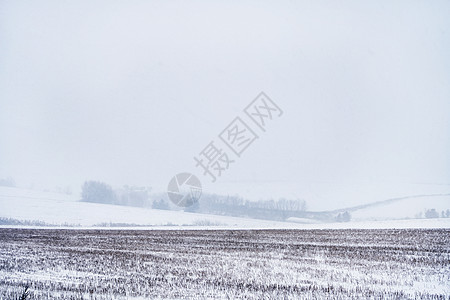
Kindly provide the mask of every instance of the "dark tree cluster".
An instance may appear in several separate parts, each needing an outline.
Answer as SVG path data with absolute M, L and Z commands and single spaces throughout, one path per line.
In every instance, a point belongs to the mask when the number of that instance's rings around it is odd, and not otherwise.
M 151 207 L 150 198 L 150 192 L 149 188 L 143 187 L 131 187 L 127 185 L 120 189 L 115 190 L 109 185 L 105 183 L 98 181 L 86 181 L 82 187 L 82 201 L 89 202 L 108 204 L 122 205 L 126 206 L 147 207 Z

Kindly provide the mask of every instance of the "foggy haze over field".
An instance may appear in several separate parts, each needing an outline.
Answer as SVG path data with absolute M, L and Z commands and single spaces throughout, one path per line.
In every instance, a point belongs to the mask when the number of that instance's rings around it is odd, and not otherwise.
M 267 197 L 280 197 L 285 182 L 298 186 L 296 197 L 308 199 L 302 191 L 306 185 L 317 183 L 344 184 L 375 184 L 378 190 L 400 184 L 439 184 L 450 191 L 450 18 L 450 3 L 446 1 L 348 2 L 343 6 L 333 2 L 318 3 L 290 1 L 274 2 L 141 1 L 120 2 L 2 1 L 0 5 L 0 178 L 12 177 L 18 185 L 43 187 L 70 186 L 77 192 L 84 181 L 90 179 L 101 180 L 114 186 L 131 185 L 151 186 L 163 192 L 172 176 L 180 172 L 191 172 L 198 176 L 207 192 L 222 192 L 240 194 L 245 185 L 257 182 L 274 187 Z M 196 167 L 193 158 L 227 126 L 263 90 L 283 111 L 245 152 L 214 184 Z M 312 186 L 307 194 L 328 193 Z M 404 194 L 415 194 L 405 189 Z

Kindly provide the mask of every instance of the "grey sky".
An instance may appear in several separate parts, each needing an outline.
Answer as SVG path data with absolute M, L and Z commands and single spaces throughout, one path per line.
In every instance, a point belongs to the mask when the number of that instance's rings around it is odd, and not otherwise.
M 125 184 L 148 185 L 163 188 L 177 172 L 195 172 L 210 190 L 214 188 L 195 166 L 193 159 L 261 91 L 265 91 L 285 112 L 219 180 L 223 182 L 267 182 L 290 181 L 301 184 L 317 181 L 331 182 L 450 183 L 450 20 L 450 1 L 343 1 L 228 1 L 14 1 L 0 1 L 0 177 L 13 176 L 19 184 L 52 187 L 70 185 L 76 190 L 85 179 L 98 179 L 117 186 Z

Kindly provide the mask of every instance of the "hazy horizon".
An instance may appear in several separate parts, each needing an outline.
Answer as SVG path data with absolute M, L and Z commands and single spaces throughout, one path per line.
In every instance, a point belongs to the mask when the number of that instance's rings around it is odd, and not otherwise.
M 323 196 L 336 191 L 322 191 L 318 182 L 342 186 L 340 199 L 349 194 L 373 192 L 380 195 L 394 186 L 401 187 L 416 184 L 443 185 L 435 189 L 450 192 L 450 22 L 448 15 L 450 3 L 446 1 L 409 1 L 364 3 L 347 1 L 345 5 L 332 2 L 257 2 L 211 2 L 151 1 L 112 2 L 2 1 L 0 5 L 0 178 L 12 177 L 18 185 L 42 187 L 69 186 L 76 192 L 85 180 L 99 180 L 115 186 L 130 185 L 151 186 L 162 192 L 172 177 L 179 172 L 190 172 L 198 176 L 206 192 L 223 192 L 224 186 L 229 194 L 245 194 L 245 183 L 270 186 L 267 198 L 283 196 L 283 181 L 298 187 L 297 198 L 332 201 Z M 213 184 L 195 164 L 194 157 L 222 132 L 262 90 L 283 110 L 283 115 L 269 124 L 266 132 L 258 131 L 259 138 Z M 404 194 L 415 193 L 414 188 L 404 188 Z

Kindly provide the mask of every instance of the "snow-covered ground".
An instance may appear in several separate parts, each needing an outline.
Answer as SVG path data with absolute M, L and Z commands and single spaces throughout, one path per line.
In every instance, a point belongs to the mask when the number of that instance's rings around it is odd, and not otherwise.
M 278 222 L 211 215 L 174 211 L 132 207 L 103 204 L 80 202 L 78 197 L 61 194 L 14 188 L 0 187 L 0 217 L 20 220 L 35 221 L 35 220 L 57 225 L 66 224 L 86 226 L 91 226 L 104 223 L 122 223 L 155 226 L 182 225 L 198 225 L 196 224 L 247 227 L 278 228 L 286 225 L 282 222 Z
M 2 229 L 0 236 L 0 299 L 16 299 L 28 284 L 33 299 L 271 299 L 448 299 L 450 295 L 449 264 L 448 256 L 449 230 L 444 229 L 424 230 L 420 229 L 402 230 L 266 230 L 167 231 L 49 230 Z
M 372 207 L 352 212 L 355 222 L 343 223 L 330 223 L 322 224 L 303 219 L 293 218 L 288 219 L 289 222 L 282 222 L 193 213 L 132 207 L 80 202 L 78 196 L 69 195 L 16 188 L 0 187 L 0 218 L 9 218 L 24 221 L 40 221 L 48 224 L 61 225 L 65 224 L 89 227 L 105 223 L 146 225 L 156 229 L 165 229 L 182 228 L 197 229 L 214 228 L 218 229 L 231 228 L 258 229 L 271 228 L 278 229 L 283 228 L 290 229 L 297 228 L 301 229 L 364 228 L 450 228 L 450 218 L 426 219 L 392 220 L 404 217 L 412 218 L 418 209 L 426 207 L 430 208 L 443 209 L 448 208 L 450 196 L 408 199 L 386 205 Z M 144 229 L 149 227 L 139 227 Z

